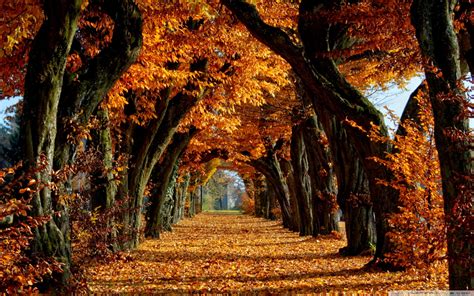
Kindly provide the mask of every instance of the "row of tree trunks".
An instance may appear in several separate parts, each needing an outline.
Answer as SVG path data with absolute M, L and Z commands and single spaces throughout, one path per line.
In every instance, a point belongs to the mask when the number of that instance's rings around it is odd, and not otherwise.
M 128 234 L 124 234 L 130 236 L 130 241 L 124 244 L 123 249 L 129 249 L 136 248 L 139 243 L 139 235 L 141 227 L 141 213 L 143 206 L 143 194 L 152 172 L 155 166 L 162 156 L 177 130 L 178 125 L 184 117 L 199 101 L 206 93 L 205 89 L 201 90 L 196 97 L 188 94 L 190 90 L 184 90 L 170 98 L 170 89 L 160 92 L 160 97 L 156 97 L 156 102 L 155 110 L 158 117 L 150 122 L 144 127 L 131 123 L 127 129 L 127 133 L 128 143 L 125 147 L 124 153 L 131 155 L 128 168 L 125 174 L 119 190 L 119 196 L 122 198 L 129 197 L 129 210 L 124 220 L 124 224 L 129 225 L 131 228 Z M 193 71 L 203 75 L 207 69 L 207 59 L 200 59 L 189 66 Z M 134 102 L 137 98 L 135 94 L 131 93 L 129 100 L 131 113 L 136 112 L 134 106 Z
M 331 158 L 329 148 L 321 142 L 325 138 L 323 130 L 315 115 L 294 125 L 292 133 L 291 150 L 291 162 L 278 157 L 276 152 L 279 142 L 272 147 L 267 147 L 268 153 L 265 157 L 252 161 L 252 165 L 265 176 L 266 180 L 276 194 L 281 209 L 284 226 L 294 231 L 299 231 L 301 235 L 312 235 L 327 234 L 338 230 L 338 222 L 339 218 L 336 213 L 337 208 L 336 195 L 337 189 L 333 171 L 331 167 Z M 260 213 L 260 204 L 261 200 L 257 200 L 257 213 Z
M 173 220 L 172 224 L 175 224 L 179 222 L 184 216 L 185 209 L 185 205 L 189 183 L 190 178 L 189 174 L 185 174 L 182 181 L 176 183 L 174 193 L 174 198 L 175 204 L 173 210 Z
M 330 22 L 324 17 L 316 16 L 320 9 L 329 8 L 332 2 L 305 0 L 301 1 L 298 30 L 303 44 L 303 48 L 294 44 L 284 31 L 263 22 L 254 6 L 241 0 L 223 0 L 223 2 L 249 30 L 252 35 L 285 59 L 289 63 L 309 94 L 315 111 L 319 118 L 324 113 L 333 114 L 340 122 L 348 119 L 352 120 L 359 126 L 366 130 L 370 130 L 372 124 L 379 126 L 382 134 L 387 134 L 382 115 L 363 95 L 347 82 L 337 69 L 336 62 L 324 54 L 335 45 L 341 45 L 348 44 L 344 40 L 345 34 L 330 34 Z M 375 181 L 379 178 L 389 180 L 391 176 L 390 172 L 383 166 L 372 161 L 371 157 L 384 158 L 388 148 L 386 144 L 370 140 L 366 132 L 358 128 L 347 126 L 346 132 L 361 161 L 368 178 L 370 193 L 373 199 L 377 218 L 377 246 L 374 259 L 383 258 L 386 253 L 390 251 L 390 246 L 385 236 L 389 229 L 386 216 L 395 211 L 398 198 L 398 192 L 385 187 Z

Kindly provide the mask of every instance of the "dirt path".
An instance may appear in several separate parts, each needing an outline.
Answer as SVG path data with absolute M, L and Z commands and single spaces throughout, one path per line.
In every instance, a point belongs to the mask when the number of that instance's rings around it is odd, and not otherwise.
M 199 292 L 210 293 L 269 293 L 273 294 L 290 293 L 307 293 L 331 291 L 362 291 L 371 292 L 389 290 L 414 290 L 447 289 L 446 278 L 425 280 L 426 273 L 420 276 L 404 273 L 370 272 L 361 269 L 371 257 L 340 257 L 336 251 L 345 244 L 343 240 L 332 237 L 322 237 L 317 239 L 309 237 L 300 237 L 296 234 L 282 229 L 279 223 L 247 216 L 206 214 L 201 214 L 194 218 L 185 220 L 175 227 L 173 233 L 164 233 L 161 240 L 150 240 L 143 243 L 139 249 L 130 254 L 131 259 L 127 262 L 121 261 L 112 264 L 95 266 L 88 269 L 88 285 L 92 292 L 153 293 L 171 293 L 186 294 Z

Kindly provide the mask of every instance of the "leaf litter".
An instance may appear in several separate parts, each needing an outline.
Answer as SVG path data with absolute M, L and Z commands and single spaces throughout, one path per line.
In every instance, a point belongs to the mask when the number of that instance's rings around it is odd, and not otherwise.
M 86 271 L 87 285 L 92 293 L 159 293 L 182 294 L 201 293 L 264 294 L 323 293 L 346 295 L 373 293 L 385 294 L 391 290 L 448 290 L 446 267 L 441 267 L 439 273 L 433 275 L 422 271 L 398 272 L 389 272 L 364 268 L 365 264 L 370 261 L 371 256 L 344 257 L 338 254 L 339 248 L 345 247 L 345 240 L 335 236 L 303 237 L 282 228 L 281 223 L 245 215 L 224 215 L 204 213 L 190 219 L 186 219 L 175 225 L 172 232 L 163 233 L 160 240 L 147 240 L 140 245 L 138 249 L 129 253 L 126 260 L 119 260 L 110 264 L 97 264 L 89 266 Z

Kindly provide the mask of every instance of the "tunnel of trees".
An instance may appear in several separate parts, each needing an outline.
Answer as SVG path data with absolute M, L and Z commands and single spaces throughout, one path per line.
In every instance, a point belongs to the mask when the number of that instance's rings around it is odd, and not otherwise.
M 355 0 L 347 1 L 299 0 L 268 1 L 222 0 L 175 1 L 117 0 L 20 0 L 1 3 L 4 16 L 0 21 L 0 103 L 15 99 L 11 115 L 0 121 L 0 263 L 3 279 L 0 288 L 11 293 L 66 285 L 81 271 L 81 261 L 137 248 L 143 240 L 157 238 L 183 219 L 207 210 L 237 210 L 270 220 L 281 220 L 283 227 L 304 236 L 317 237 L 341 232 L 340 221 L 344 221 L 346 246 L 337 251 L 343 256 L 374 254 L 367 266 L 397 271 L 412 266 L 423 268 L 447 258 L 450 290 L 472 289 L 471 226 L 473 183 L 472 97 L 474 18 L 471 0 Z M 390 111 L 387 116 L 374 99 L 375 94 L 403 88 L 412 81 L 421 81 L 413 90 L 399 118 Z

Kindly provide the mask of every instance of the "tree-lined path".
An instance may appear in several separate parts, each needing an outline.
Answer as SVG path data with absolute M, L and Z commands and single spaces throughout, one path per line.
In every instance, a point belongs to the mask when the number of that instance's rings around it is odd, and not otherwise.
M 203 213 L 191 219 L 186 219 L 176 225 L 173 232 L 163 234 L 161 240 L 147 240 L 126 259 L 111 264 L 97 265 L 88 269 L 88 285 L 92 292 L 114 292 L 137 293 L 145 292 L 162 293 L 176 293 L 209 292 L 213 293 L 266 292 L 279 294 L 289 292 L 297 293 L 348 291 L 359 291 L 372 292 L 386 290 L 414 290 L 447 289 L 447 277 L 426 279 L 427 273 L 417 276 L 403 272 L 394 273 L 364 270 L 363 266 L 370 260 L 370 256 L 342 257 L 336 251 L 345 245 L 344 241 L 332 236 L 322 236 L 318 238 L 303 237 L 282 228 L 280 222 L 270 221 L 245 215 L 227 215 Z
M 0 110 L 6 106 L 10 116 L 0 116 L 0 294 L 71 293 L 81 288 L 86 278 L 92 291 L 157 292 L 246 292 L 263 290 L 269 293 L 448 288 L 452 290 L 472 290 L 472 204 L 474 193 L 473 131 L 474 11 L 470 0 L 61 0 L 0 0 Z M 198 215 L 209 210 L 239 210 L 255 217 Z M 390 101 L 400 106 L 395 114 L 381 107 Z M 345 233 L 340 231 L 340 217 L 344 217 Z

